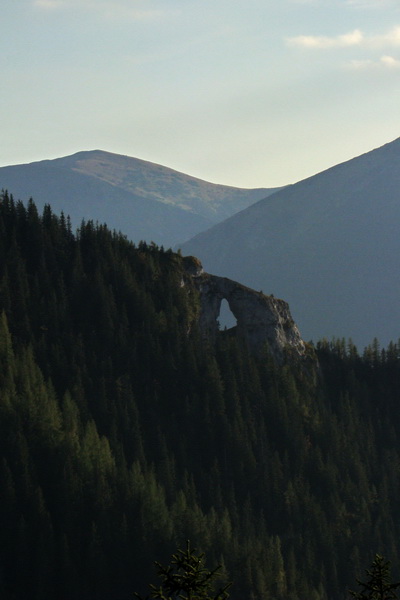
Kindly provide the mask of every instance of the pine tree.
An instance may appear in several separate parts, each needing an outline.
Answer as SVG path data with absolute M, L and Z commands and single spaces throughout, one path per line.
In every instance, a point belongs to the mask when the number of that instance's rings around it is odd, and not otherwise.
M 366 570 L 367 578 L 365 582 L 361 580 L 357 579 L 357 583 L 362 587 L 361 591 L 350 591 L 351 595 L 358 600 L 393 600 L 398 598 L 398 597 L 395 591 L 400 586 L 400 582 L 393 583 L 391 580 L 390 569 L 390 562 L 385 560 L 381 555 L 376 554 L 373 562 L 370 568 Z
M 157 587 L 156 585 L 150 584 L 151 593 L 150 597 L 154 599 L 165 600 L 179 599 L 184 600 L 226 600 L 229 596 L 228 590 L 230 583 L 214 592 L 214 582 L 218 577 L 221 566 L 218 566 L 214 569 L 210 571 L 205 566 L 205 558 L 204 554 L 196 555 L 195 550 L 190 548 L 190 541 L 187 541 L 186 551 L 180 549 L 172 556 L 170 565 L 164 566 L 157 562 L 155 563 L 158 575 L 161 579 L 161 585 Z M 142 600 L 140 595 L 136 594 L 138 599 Z

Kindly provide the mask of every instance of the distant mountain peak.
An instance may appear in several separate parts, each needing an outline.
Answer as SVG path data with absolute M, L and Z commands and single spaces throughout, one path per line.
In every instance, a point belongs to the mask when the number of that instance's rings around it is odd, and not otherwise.
M 110 227 L 121 231 L 134 241 L 147 240 L 169 247 L 206 229 L 274 192 L 275 188 L 249 190 L 209 183 L 155 163 L 98 149 L 81 151 L 65 157 L 0 168 L 0 187 L 8 190 L 17 198 L 24 200 L 33 197 L 39 207 L 46 202 L 58 210 L 70 215 L 74 225 L 79 225 L 83 218 L 107 223 Z

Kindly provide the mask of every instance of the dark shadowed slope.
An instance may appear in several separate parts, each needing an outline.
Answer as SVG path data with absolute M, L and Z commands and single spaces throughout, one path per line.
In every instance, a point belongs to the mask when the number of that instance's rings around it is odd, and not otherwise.
M 182 245 L 183 254 L 195 254 L 201 259 L 206 270 L 240 280 L 251 286 L 284 298 L 288 301 L 303 338 L 316 340 L 324 336 L 349 337 L 362 346 L 368 343 L 376 336 L 383 343 L 400 336 L 400 138 L 382 147 L 284 189 Z
M 58 212 L 62 210 L 71 217 L 74 224 L 78 225 L 82 218 L 105 222 L 112 228 L 123 231 L 133 241 L 147 240 L 168 246 L 191 237 L 239 211 L 274 191 L 266 189 L 246 190 L 208 183 L 165 167 L 137 159 L 96 150 L 78 153 L 68 157 L 0 168 L 0 188 L 7 189 L 18 199 L 26 200 L 32 196 L 39 207 L 48 202 Z

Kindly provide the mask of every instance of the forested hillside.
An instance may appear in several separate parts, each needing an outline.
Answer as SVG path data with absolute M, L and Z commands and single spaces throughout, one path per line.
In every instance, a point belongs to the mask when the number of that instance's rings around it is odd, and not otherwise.
M 223 331 L 213 347 L 202 341 L 195 325 L 199 299 L 189 283 L 183 286 L 183 257 L 144 242 L 135 246 L 121 235 L 87 221 L 75 234 L 64 216 L 55 216 L 48 205 L 40 216 L 33 202 L 25 206 L 4 192 L 0 202 L 0 598 L 7 600 L 127 600 L 136 591 L 146 594 L 147 582 L 153 580 L 153 560 L 165 561 L 187 538 L 207 555 L 210 564 L 222 563 L 224 581 L 234 580 L 230 597 L 251 600 L 340 600 L 377 551 L 392 559 L 395 573 L 400 554 L 400 412 L 400 348 L 393 343 L 383 352 L 377 344 L 360 354 L 351 343 L 322 341 L 316 348 L 319 365 L 275 364 L 266 351 L 262 358 L 255 358 Z

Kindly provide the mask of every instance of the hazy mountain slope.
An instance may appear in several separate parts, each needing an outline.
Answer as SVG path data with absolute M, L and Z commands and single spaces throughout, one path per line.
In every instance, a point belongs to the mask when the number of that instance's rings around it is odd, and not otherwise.
M 129 238 L 137 242 L 143 239 L 167 246 L 171 246 L 179 241 L 187 239 L 260 199 L 273 191 L 268 189 L 246 190 L 211 184 L 146 161 L 96 150 L 88 152 L 80 152 L 68 157 L 0 168 L 0 188 L 7 189 L 18 199 L 26 200 L 33 196 L 39 206 L 49 202 L 58 212 L 62 210 L 71 216 L 74 225 L 79 225 L 82 218 L 105 222 L 112 228 L 123 231 Z
M 238 279 L 251 286 L 287 299 L 304 339 L 318 339 L 323 336 L 350 337 L 359 345 L 366 345 L 375 335 L 383 343 L 400 336 L 400 138 L 387 145 L 337 166 L 282 190 L 182 245 L 183 254 L 195 254 L 202 260 L 206 270 Z
M 170 204 L 202 216 L 215 223 L 225 219 L 246 207 L 278 190 L 279 188 L 244 189 L 209 183 L 160 165 L 131 157 L 118 155 L 97 150 L 90 152 L 80 152 L 71 156 L 51 161 L 63 167 L 68 167 L 75 171 L 93 176 L 144 198 L 151 198 L 163 203 Z

